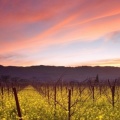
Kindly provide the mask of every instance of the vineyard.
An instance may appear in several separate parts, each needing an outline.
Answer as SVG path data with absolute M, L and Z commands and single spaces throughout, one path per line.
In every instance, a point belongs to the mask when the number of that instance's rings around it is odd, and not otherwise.
M 117 80 L 110 81 L 108 80 L 103 83 L 96 81 L 87 80 L 82 82 L 76 83 L 70 82 L 72 83 L 67 83 L 57 82 L 49 84 L 47 83 L 38 83 L 22 84 L 22 85 L 18 83 L 16 84 L 5 83 L 1 82 L 0 87 L 0 120 L 120 120 L 120 88 L 119 81 Z

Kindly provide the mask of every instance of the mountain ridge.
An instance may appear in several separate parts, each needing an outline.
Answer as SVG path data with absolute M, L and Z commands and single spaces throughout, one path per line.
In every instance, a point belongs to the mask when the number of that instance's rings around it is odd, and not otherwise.
M 55 81 L 59 79 L 60 77 L 64 80 L 62 81 L 82 81 L 88 78 L 93 78 L 97 76 L 95 75 L 99 75 L 100 80 L 105 80 L 110 79 L 112 80 L 120 78 L 120 67 L 115 67 L 107 66 L 103 67 L 97 66 L 91 67 L 93 66 L 82 66 L 74 67 L 56 66 L 46 66 L 42 65 L 36 66 L 21 67 L 15 66 L 4 66 L 0 65 L 0 75 L 9 75 L 11 77 L 18 77 L 22 79 L 27 79 L 37 81 L 45 81 L 43 82 Z

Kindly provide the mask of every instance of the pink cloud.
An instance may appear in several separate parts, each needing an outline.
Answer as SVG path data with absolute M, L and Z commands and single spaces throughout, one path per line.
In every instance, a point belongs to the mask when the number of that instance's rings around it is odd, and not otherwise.
M 26 24 L 35 22 L 39 21 L 47 21 L 51 19 L 53 19 L 60 14 L 64 14 L 64 10 L 65 11 L 71 7 L 71 5 L 74 6 L 77 4 L 75 2 L 70 0 L 71 1 L 67 1 L 59 0 L 58 1 L 52 0 L 40 1 L 40 0 L 35 2 L 32 0 L 28 1 L 18 0 L 19 1 L 14 0 L 10 2 L 8 1 L 1 1 L 1 9 L 0 16 L 2 16 L 2 18 L 0 20 L 0 24 L 3 26 L 15 25 L 20 24 Z M 8 10 L 5 10 L 6 6 L 9 9 L 10 7 L 10 10 L 6 11 Z M 70 3 L 72 4 L 68 4 L 68 2 Z M 79 0 L 75 0 L 77 1 Z
M 80 41 L 88 41 L 95 40 L 101 37 L 103 37 L 115 31 L 119 31 L 120 29 L 120 1 L 118 0 L 48 0 L 44 1 L 40 0 L 36 0 L 36 2 L 33 0 L 26 1 L 24 0 L 11 0 L 13 1 L 5 0 L 1 0 L 0 3 L 0 17 L 1 15 L 0 24 L 0 31 L 4 30 L 3 37 L 0 37 L 0 54 L 7 54 L 14 51 L 19 52 L 20 50 L 31 51 L 35 51 L 44 49 L 49 46 L 55 44 L 61 45 L 64 44 L 79 40 Z M 36 35 L 27 36 L 22 36 L 21 32 L 23 31 L 26 25 L 30 25 L 38 22 L 42 24 L 40 28 L 44 27 L 45 24 L 50 24 L 50 26 L 46 28 L 41 32 L 41 31 Z M 10 37 L 14 39 L 5 41 L 4 36 L 6 36 L 7 31 L 9 32 L 8 39 L 10 35 Z M 17 31 L 14 34 L 12 30 L 13 29 Z
M 94 40 L 100 37 L 105 35 L 110 32 L 115 31 L 120 29 L 120 19 L 119 14 L 118 16 L 114 16 L 109 19 L 111 20 L 107 20 L 110 18 L 104 18 L 100 19 L 97 21 L 92 21 L 85 24 L 79 25 L 72 28 L 64 28 L 63 26 L 68 22 L 70 22 L 75 19 L 76 16 L 71 16 L 65 20 L 59 23 L 48 29 L 40 34 L 37 35 L 30 38 L 24 39 L 25 38 L 20 39 L 18 38 L 14 43 L 12 42 L 7 42 L 6 44 L 4 41 L 1 47 L 1 52 L 18 50 L 21 49 L 33 47 L 34 48 L 41 47 L 41 49 L 46 46 L 46 47 L 53 44 L 65 44 L 73 41 L 74 40 L 78 39 L 82 41 Z M 66 32 L 64 36 L 60 35 L 62 34 L 62 31 L 64 31 Z M 61 36 L 59 37 L 53 37 L 56 35 Z M 83 29 L 80 29 L 81 28 Z M 15 47 L 16 46 L 18 47 Z

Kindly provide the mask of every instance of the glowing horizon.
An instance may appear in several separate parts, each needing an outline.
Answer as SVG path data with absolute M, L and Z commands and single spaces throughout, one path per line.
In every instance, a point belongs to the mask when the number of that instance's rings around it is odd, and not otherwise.
M 0 64 L 6 66 L 22 66 L 43 65 L 66 66 L 80 66 L 84 65 L 93 66 L 116 66 L 120 67 L 120 50 L 119 46 L 120 42 L 120 1 L 118 0 L 112 1 L 114 0 L 56 0 L 48 0 L 44 1 L 40 0 L 33 1 L 35 0 L 11 0 L 13 1 L 5 0 L 0 0 L 0 17 L 1 15 L 0 24 Z

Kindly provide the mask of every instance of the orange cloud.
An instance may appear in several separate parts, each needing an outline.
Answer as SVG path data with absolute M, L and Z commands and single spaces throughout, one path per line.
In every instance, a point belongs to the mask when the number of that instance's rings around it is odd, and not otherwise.
M 120 67 L 120 58 L 115 58 L 117 59 L 108 59 L 95 61 L 89 61 L 85 63 L 81 63 L 81 65 L 94 66 L 113 66 Z M 79 63 L 79 65 L 80 65 L 80 64 Z

